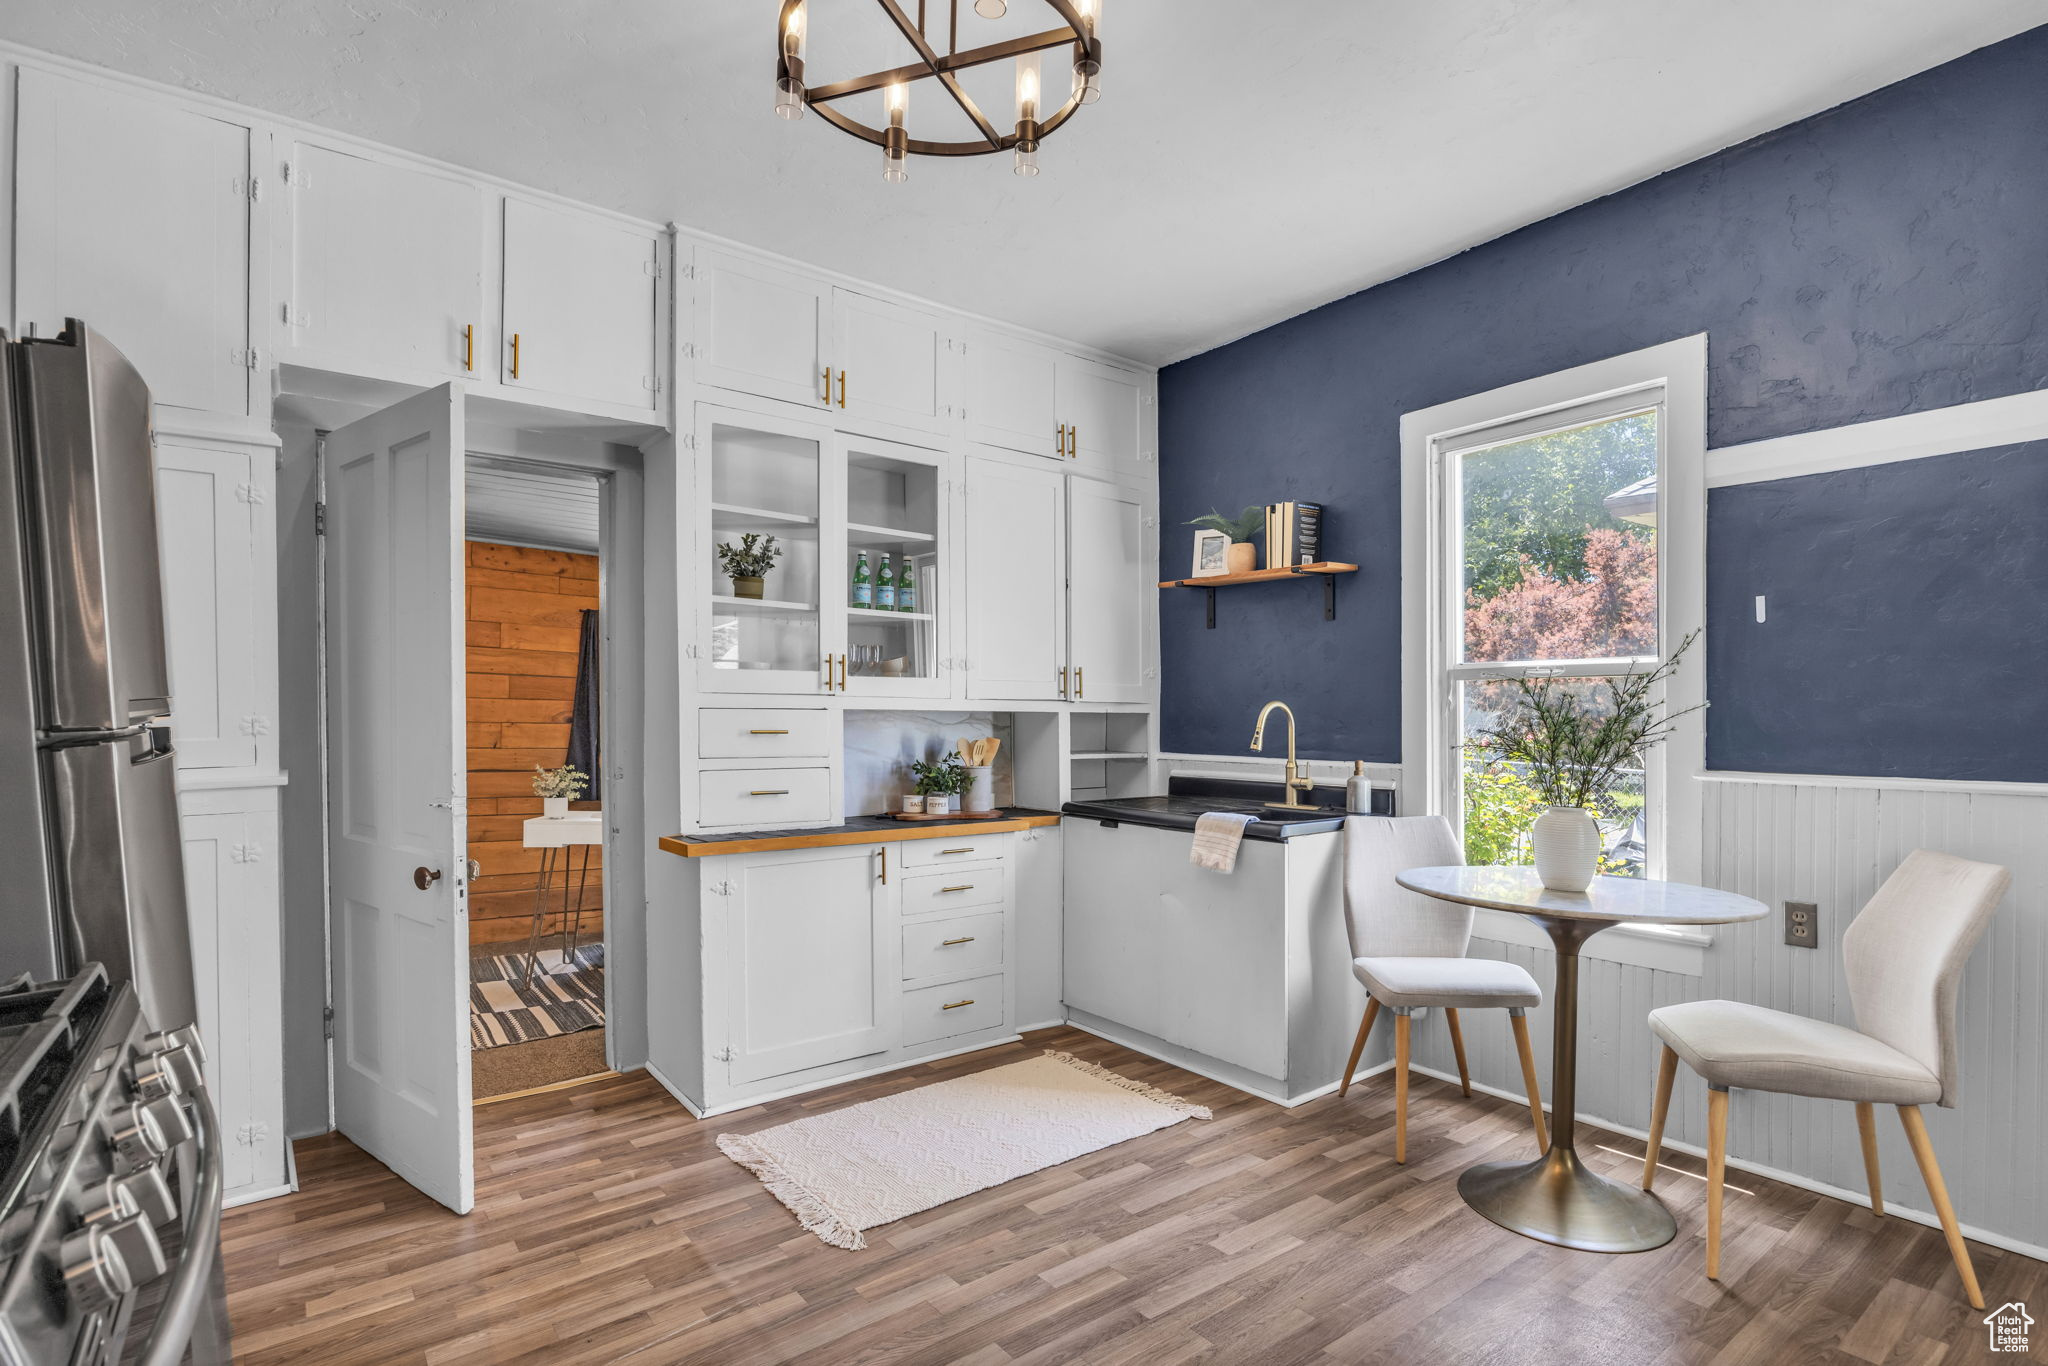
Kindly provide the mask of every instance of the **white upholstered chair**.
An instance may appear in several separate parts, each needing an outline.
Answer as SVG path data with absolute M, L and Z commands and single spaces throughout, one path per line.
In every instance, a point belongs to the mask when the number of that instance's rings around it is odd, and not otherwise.
M 1516 1041 L 1539 1149 L 1548 1149 L 1548 1139 L 1525 1018 L 1525 1008 L 1542 1004 L 1541 988 L 1524 968 L 1506 961 L 1465 958 L 1473 921 L 1472 909 L 1420 895 L 1398 885 L 1394 877 L 1406 868 L 1461 864 L 1463 855 L 1449 822 L 1441 816 L 1397 817 L 1350 816 L 1345 827 L 1345 907 L 1354 974 L 1370 995 L 1338 1093 L 1345 1096 L 1376 1016 L 1383 1007 L 1395 1016 L 1396 1161 L 1405 1163 L 1411 1017 L 1414 1009 L 1443 1008 L 1465 1096 L 1472 1094 L 1459 1017 L 1459 1009 L 1506 1008 Z
M 1955 1008 L 1960 976 L 2011 879 L 2006 868 L 1917 849 L 1901 863 L 1843 933 L 1844 974 L 1859 1029 L 1736 1002 L 1716 999 L 1661 1008 L 1649 1014 L 1649 1027 L 1663 1041 L 1642 1187 L 1652 1188 L 1677 1061 L 1682 1060 L 1709 1085 L 1707 1276 L 1718 1280 L 1729 1089 L 1750 1089 L 1853 1102 L 1856 1109 L 1872 1209 L 1883 1214 L 1873 1105 L 1896 1105 L 1971 1306 L 1983 1309 L 1983 1298 L 1919 1109 L 1924 1102 L 1954 1107 L 1959 1076 Z

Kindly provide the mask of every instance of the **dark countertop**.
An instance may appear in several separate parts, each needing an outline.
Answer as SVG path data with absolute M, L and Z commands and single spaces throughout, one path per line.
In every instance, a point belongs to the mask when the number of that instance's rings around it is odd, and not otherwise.
M 1278 783 L 1177 776 L 1169 779 L 1170 794 L 1068 802 L 1061 810 L 1068 818 L 1086 818 L 1158 828 L 1193 831 L 1198 817 L 1209 812 L 1249 814 L 1258 818 L 1245 828 L 1244 838 L 1273 842 L 1339 831 L 1346 820 L 1344 787 L 1325 785 L 1300 794 L 1299 799 L 1311 807 L 1298 812 L 1268 808 L 1263 804 L 1279 797 Z
M 908 822 L 881 815 L 851 817 L 838 825 L 800 829 L 766 830 L 703 835 L 681 834 L 662 837 L 658 845 L 665 851 L 685 857 L 693 857 L 935 838 L 957 838 L 1056 825 L 1061 818 L 1057 813 L 1021 807 L 1004 808 L 1001 818 Z

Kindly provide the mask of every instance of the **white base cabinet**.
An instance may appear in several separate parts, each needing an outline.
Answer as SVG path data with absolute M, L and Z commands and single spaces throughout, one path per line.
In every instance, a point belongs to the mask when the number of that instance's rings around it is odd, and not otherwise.
M 1287 1105 L 1311 1098 L 1337 1082 L 1366 997 L 1352 976 L 1342 911 L 1342 840 L 1333 833 L 1279 842 L 1244 840 L 1234 872 L 1224 875 L 1190 864 L 1191 833 L 1071 817 L 1063 820 L 1065 1004 L 1076 1023 L 1172 1062 Z

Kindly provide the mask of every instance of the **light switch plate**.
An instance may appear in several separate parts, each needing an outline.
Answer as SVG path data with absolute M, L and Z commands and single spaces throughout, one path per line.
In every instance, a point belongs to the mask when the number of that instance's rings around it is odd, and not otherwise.
M 1818 916 L 1817 905 L 1811 902 L 1787 901 L 1784 905 L 1784 935 L 1785 943 L 1792 946 L 1810 949 L 1818 948 Z

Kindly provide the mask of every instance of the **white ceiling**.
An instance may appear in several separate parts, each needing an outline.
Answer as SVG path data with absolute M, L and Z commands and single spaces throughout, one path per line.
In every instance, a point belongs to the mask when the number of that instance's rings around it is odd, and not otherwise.
M 774 0 L 96 0 L 0 5 L 0 36 L 392 144 L 657 221 L 673 221 L 1152 363 L 1181 357 L 1429 262 L 2043 22 L 2038 0 L 1104 0 L 1105 97 L 1046 143 L 1037 180 L 1014 178 L 1005 158 L 914 159 L 908 184 L 885 185 L 878 152 L 810 116 L 792 125 L 772 116 Z M 810 79 L 819 83 L 908 59 L 874 0 L 811 0 Z M 1043 0 L 1011 0 L 1011 19 L 991 25 L 962 2 L 963 45 L 1042 26 Z M 944 98 L 926 82 L 914 94 L 910 126 L 924 137 Z
M 465 464 L 465 534 L 467 539 L 595 554 L 600 552 L 599 487 L 594 477 L 523 462 L 495 460 L 472 453 Z

